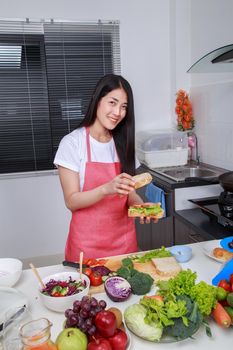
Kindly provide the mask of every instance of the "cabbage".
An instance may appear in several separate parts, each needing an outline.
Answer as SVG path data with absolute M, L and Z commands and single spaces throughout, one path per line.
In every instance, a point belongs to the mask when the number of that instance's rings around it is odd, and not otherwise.
M 112 276 L 114 277 L 109 277 L 105 282 L 104 286 L 106 293 L 110 299 L 116 302 L 119 302 L 127 300 L 131 294 L 131 287 L 128 281 L 125 279 L 121 277 L 117 276 Z
M 125 322 L 130 331 L 131 331 L 136 335 L 144 339 L 151 341 L 159 341 L 162 335 L 162 329 L 158 324 L 154 323 L 147 324 L 143 321 L 146 315 L 146 310 L 142 305 L 138 304 L 134 304 L 130 306 L 125 310 L 124 315 Z

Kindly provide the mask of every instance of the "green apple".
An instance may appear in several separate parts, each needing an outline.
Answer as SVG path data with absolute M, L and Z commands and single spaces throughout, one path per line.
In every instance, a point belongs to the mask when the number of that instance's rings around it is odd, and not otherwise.
M 57 349 L 60 350 L 72 350 L 77 349 L 82 350 L 86 350 L 88 341 L 87 340 L 87 336 L 83 332 L 76 328 L 67 328 L 62 331 L 61 331 L 56 340 Z

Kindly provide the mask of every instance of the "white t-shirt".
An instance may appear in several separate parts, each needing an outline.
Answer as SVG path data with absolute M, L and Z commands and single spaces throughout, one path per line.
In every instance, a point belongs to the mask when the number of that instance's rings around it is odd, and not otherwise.
M 86 135 L 86 129 L 83 127 L 75 130 L 63 137 L 60 143 L 59 147 L 55 156 L 54 163 L 57 167 L 59 165 L 79 173 L 80 181 L 80 186 L 81 192 L 83 188 L 85 171 L 85 167 L 87 160 Z M 109 163 L 113 163 L 119 161 L 118 158 L 113 137 L 109 142 L 105 143 L 100 142 L 95 139 L 90 135 L 91 161 L 98 162 Z M 140 164 L 137 159 L 136 163 L 137 167 L 141 165 Z

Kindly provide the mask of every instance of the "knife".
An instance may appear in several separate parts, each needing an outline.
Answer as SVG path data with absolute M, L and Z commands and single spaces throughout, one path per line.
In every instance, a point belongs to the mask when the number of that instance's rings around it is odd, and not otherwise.
M 74 262 L 66 261 L 66 260 L 62 262 L 63 266 L 67 266 L 72 267 L 78 269 L 80 268 L 80 264 L 78 262 Z M 84 268 L 88 267 L 90 266 L 86 264 L 82 264 L 83 269 Z

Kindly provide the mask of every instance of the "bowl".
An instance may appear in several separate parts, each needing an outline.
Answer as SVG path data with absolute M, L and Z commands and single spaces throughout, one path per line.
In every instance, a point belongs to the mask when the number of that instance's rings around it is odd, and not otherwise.
M 187 262 L 191 259 L 192 255 L 192 248 L 188 246 L 177 245 L 170 248 L 169 249 L 169 250 L 178 262 L 183 263 L 183 262 Z
M 19 279 L 22 273 L 22 267 L 23 265 L 21 261 L 17 259 L 13 258 L 1 258 L 0 261 L 0 286 L 5 287 L 10 287 L 14 286 Z
M 73 304 L 75 300 L 81 300 L 83 296 L 87 295 L 89 291 L 90 285 L 90 281 L 88 277 L 84 274 L 82 274 L 82 278 L 86 283 L 86 288 L 79 292 L 75 294 L 67 296 L 61 296 L 57 297 L 43 294 L 41 291 L 41 286 L 39 286 L 39 295 L 42 302 L 47 308 L 53 311 L 59 312 L 63 312 L 67 309 L 73 307 Z M 46 277 L 42 278 L 43 283 L 45 284 L 51 280 L 52 279 L 58 281 L 68 281 L 71 276 L 72 280 L 79 281 L 80 279 L 80 273 L 78 272 L 73 272 L 65 271 L 67 272 L 62 272 L 46 276 Z

